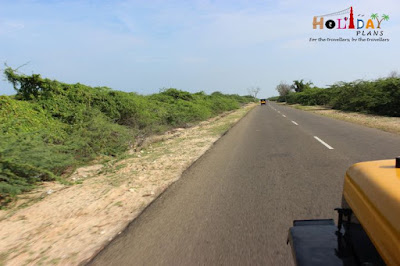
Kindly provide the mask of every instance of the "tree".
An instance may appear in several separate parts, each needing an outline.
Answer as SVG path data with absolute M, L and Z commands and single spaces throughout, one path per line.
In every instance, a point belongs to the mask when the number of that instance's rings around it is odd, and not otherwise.
M 296 80 L 292 81 L 295 83 L 292 86 L 292 90 L 293 88 L 295 92 L 301 92 L 308 88 L 310 88 L 313 83 L 311 82 L 306 82 L 305 84 L 303 79 L 300 80 Z
M 376 19 L 377 23 L 378 23 L 377 28 L 380 29 L 380 25 L 383 20 L 388 21 L 389 19 L 389 15 L 383 14 L 381 19 L 379 21 L 379 15 L 376 13 L 374 13 L 371 15 L 371 19 Z
M 278 91 L 279 95 L 285 97 L 292 91 L 292 87 L 289 85 L 283 82 L 281 82 L 278 86 L 277 84 L 276 90 Z
M 383 20 L 388 21 L 389 19 L 389 15 L 383 14 L 382 17 Z
M 400 78 L 400 74 L 396 71 L 394 70 L 390 72 L 388 76 L 388 78 Z
M 261 89 L 258 87 L 252 87 L 247 89 L 249 94 L 249 95 L 253 96 L 254 100 L 256 100 L 257 96 Z

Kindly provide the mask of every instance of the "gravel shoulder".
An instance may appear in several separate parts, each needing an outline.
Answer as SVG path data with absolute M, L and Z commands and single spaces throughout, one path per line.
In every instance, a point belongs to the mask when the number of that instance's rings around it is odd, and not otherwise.
M 238 110 L 230 112 L 200 123 L 190 128 L 175 129 L 162 135 L 147 139 L 140 151 L 131 151 L 124 158 L 111 165 L 96 164 L 78 169 L 70 178 L 75 185 L 65 185 L 57 183 L 45 183 L 36 190 L 24 195 L 9 210 L 0 210 L 0 265 L 36 265 L 40 264 L 69 265 L 77 265 L 91 258 L 116 236 L 171 184 L 178 180 L 184 171 L 201 156 L 228 130 L 258 104 L 249 104 Z

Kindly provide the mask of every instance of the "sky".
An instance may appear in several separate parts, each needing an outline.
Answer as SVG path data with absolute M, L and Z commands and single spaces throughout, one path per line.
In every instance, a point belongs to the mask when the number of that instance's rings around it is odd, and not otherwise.
M 160 89 L 171 87 L 192 92 L 204 91 L 208 93 L 219 91 L 226 93 L 248 94 L 248 88 L 260 87 L 259 98 L 277 95 L 276 87 L 281 81 L 290 84 L 295 80 L 304 79 L 319 87 L 324 87 L 342 81 L 353 81 L 359 79 L 373 79 L 385 77 L 392 71 L 400 71 L 399 59 L 400 55 L 400 5 L 397 0 L 334 1 L 254 0 L 223 0 L 219 1 L 205 0 L 182 1 L 150 0 L 137 1 L 131 0 L 64 1 L 60 0 L 0 0 L 0 69 L 4 71 L 5 65 L 15 68 L 27 63 L 18 70 L 25 74 L 40 74 L 44 77 L 68 83 L 80 83 L 92 86 L 108 86 L 112 89 L 143 94 L 157 93 Z M 373 13 L 389 15 L 390 19 L 382 22 L 381 29 L 388 42 L 311 42 L 309 38 L 358 38 L 355 30 L 323 29 L 312 29 L 313 17 L 346 9 L 351 5 L 354 9 L 355 19 L 361 13 L 368 17 Z M 11 85 L 3 77 L 0 81 L 0 94 L 10 95 L 15 93 Z

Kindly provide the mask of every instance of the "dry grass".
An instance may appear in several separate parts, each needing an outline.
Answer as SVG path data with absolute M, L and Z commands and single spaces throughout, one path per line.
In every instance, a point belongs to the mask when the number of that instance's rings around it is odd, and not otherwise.
M 354 112 L 346 112 L 338 110 L 335 110 L 321 106 L 304 106 L 296 104 L 294 105 L 285 105 L 287 106 L 306 111 L 312 112 L 321 115 L 330 117 L 336 119 L 347 121 L 353 123 L 358 124 L 372 128 L 374 128 L 393 133 L 400 135 L 400 117 L 389 117 L 374 115 L 360 113 Z
M 36 265 L 41 264 L 76 265 L 88 259 L 117 235 L 130 222 L 140 214 L 143 209 L 167 188 L 171 184 L 180 178 L 183 171 L 209 149 L 219 137 L 257 104 L 252 104 L 237 110 L 200 123 L 192 128 L 176 129 L 160 136 L 156 136 L 144 142 L 140 151 L 132 151 L 123 159 L 105 166 L 99 165 L 90 166 L 78 169 L 70 179 L 76 185 L 70 186 L 52 183 L 48 183 L 36 191 L 31 198 L 30 204 L 25 204 L 16 203 L 14 207 L 6 211 L 0 210 L 0 265 Z

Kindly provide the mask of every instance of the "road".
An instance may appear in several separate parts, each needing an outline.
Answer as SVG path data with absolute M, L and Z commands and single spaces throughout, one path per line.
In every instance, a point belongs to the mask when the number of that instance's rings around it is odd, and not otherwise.
M 331 218 L 335 216 L 333 209 L 340 205 L 344 173 L 350 165 L 359 161 L 395 158 L 400 152 L 400 136 L 333 119 L 275 104 L 270 103 L 255 108 L 223 137 L 203 156 L 185 172 L 183 176 L 152 204 L 118 237 L 97 256 L 89 265 L 293 265 L 290 247 L 286 245 L 287 232 L 294 219 L 321 218 Z

